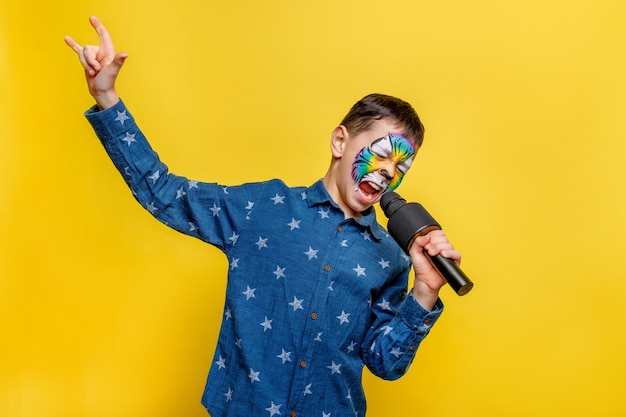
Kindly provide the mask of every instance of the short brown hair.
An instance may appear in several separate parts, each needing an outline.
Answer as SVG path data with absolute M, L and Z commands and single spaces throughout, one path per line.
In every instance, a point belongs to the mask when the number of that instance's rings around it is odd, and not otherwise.
M 351 134 L 356 135 L 368 129 L 374 121 L 385 118 L 389 118 L 403 126 L 405 130 L 404 134 L 410 139 L 414 140 L 417 147 L 421 146 L 424 136 L 425 129 L 413 107 L 408 103 L 398 98 L 387 95 L 374 93 L 364 97 L 355 104 L 341 122 Z

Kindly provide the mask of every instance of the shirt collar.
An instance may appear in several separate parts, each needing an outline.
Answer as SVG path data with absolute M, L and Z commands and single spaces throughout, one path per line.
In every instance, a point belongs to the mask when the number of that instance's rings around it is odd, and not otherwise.
M 309 207 L 321 204 L 328 203 L 337 210 L 341 210 L 337 204 L 329 194 L 321 179 L 320 179 L 307 189 L 307 196 L 306 196 Z M 361 218 L 353 218 L 352 220 L 363 227 L 368 229 L 372 235 L 376 240 L 380 240 L 388 234 L 385 231 L 376 220 L 376 210 L 371 206 L 366 212 L 364 212 Z

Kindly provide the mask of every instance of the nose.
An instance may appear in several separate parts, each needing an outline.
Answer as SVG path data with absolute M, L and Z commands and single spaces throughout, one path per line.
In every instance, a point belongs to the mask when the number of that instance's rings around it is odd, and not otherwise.
M 388 181 L 392 181 L 390 180 L 394 177 L 388 172 L 388 170 L 384 168 L 380 170 L 381 175 Z

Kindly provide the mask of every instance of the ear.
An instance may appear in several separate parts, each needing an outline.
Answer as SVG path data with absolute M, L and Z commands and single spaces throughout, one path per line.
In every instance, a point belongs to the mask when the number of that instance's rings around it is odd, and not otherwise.
M 331 138 L 331 151 L 334 158 L 339 159 L 341 158 L 344 152 L 346 145 L 347 140 L 349 137 L 349 133 L 344 125 L 339 125 L 332 131 Z

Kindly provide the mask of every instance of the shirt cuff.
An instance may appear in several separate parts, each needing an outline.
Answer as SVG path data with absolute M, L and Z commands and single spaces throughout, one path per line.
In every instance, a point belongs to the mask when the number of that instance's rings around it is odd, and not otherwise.
M 425 310 L 414 297 L 412 291 L 410 291 L 406 298 L 400 306 L 399 310 L 399 314 L 403 319 L 409 328 L 411 328 L 420 333 L 428 333 L 430 329 L 435 323 L 443 312 L 444 306 L 441 299 L 437 299 L 432 311 Z
M 115 104 L 116 105 L 101 111 L 96 104 L 85 112 L 85 116 L 96 132 L 100 134 L 104 134 L 107 138 L 117 136 L 126 132 L 131 128 L 135 126 L 135 122 L 132 116 L 121 99 Z

